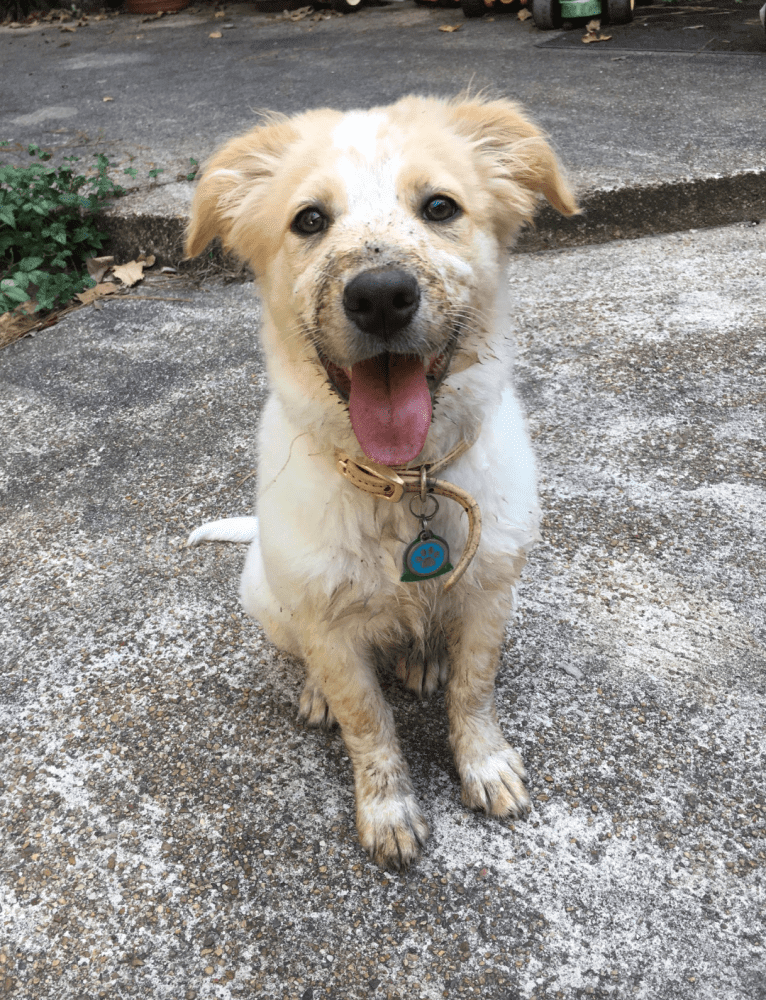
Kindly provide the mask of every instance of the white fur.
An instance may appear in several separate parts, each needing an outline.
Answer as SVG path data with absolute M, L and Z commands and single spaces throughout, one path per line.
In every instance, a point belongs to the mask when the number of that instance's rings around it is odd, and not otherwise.
M 364 161 L 371 162 L 375 158 L 379 130 L 384 121 L 384 115 L 367 112 L 350 112 L 344 116 L 339 125 L 333 130 L 331 138 L 333 147 L 342 150 L 353 150 L 363 157 Z
M 293 196 L 301 206 L 332 203 L 327 229 L 309 242 L 274 220 L 251 232 L 247 222 L 271 183 L 260 176 L 252 191 L 235 189 L 223 197 L 203 179 L 195 204 L 189 245 L 196 252 L 222 223 L 217 198 L 222 197 L 235 227 L 226 239 L 256 270 L 264 307 L 262 337 L 271 387 L 259 430 L 257 517 L 215 521 L 192 532 L 190 546 L 205 540 L 251 541 L 240 584 L 241 603 L 277 646 L 304 662 L 308 673 L 298 713 L 310 724 L 340 725 L 354 768 L 360 842 L 379 863 L 401 868 L 415 858 L 428 833 L 376 674 L 377 661 L 388 658 L 409 689 L 429 693 L 446 678 L 451 742 L 466 804 L 494 815 L 522 815 L 530 808 L 522 762 L 501 734 L 494 706 L 494 679 L 505 628 L 525 554 L 539 535 L 534 457 L 512 380 L 513 349 L 507 333 L 506 246 L 535 192 L 541 190 L 564 212 L 577 209 L 549 148 L 509 102 L 452 104 L 409 98 L 390 108 L 346 114 L 309 113 L 269 132 L 262 146 L 258 129 L 223 149 L 210 168 L 213 179 L 251 155 L 273 165 L 278 205 Z M 466 489 L 478 502 L 483 518 L 480 548 L 460 582 L 446 595 L 440 579 L 413 584 L 400 582 L 404 550 L 421 529 L 406 500 L 396 505 L 361 492 L 336 471 L 335 448 L 360 453 L 347 410 L 333 390 L 315 348 L 348 371 L 365 339 L 341 306 L 345 284 L 364 270 L 405 267 L 418 281 L 421 299 L 405 333 L 425 360 L 445 350 L 458 329 L 457 349 L 437 395 L 426 444 L 413 464 L 435 462 L 466 438 L 475 443 L 438 476 Z M 442 497 L 431 529 L 448 541 L 454 566 L 468 538 L 463 508 Z M 460 202 L 464 211 L 446 229 L 430 223 L 421 207 L 437 190 Z M 281 142 L 299 186 L 297 193 L 282 188 L 277 149 Z M 261 232 L 286 232 L 278 248 L 264 249 Z M 433 162 L 418 147 L 427 121 Z M 290 143 L 301 141 L 306 169 L 290 154 Z M 518 182 L 511 171 L 527 157 L 530 163 Z M 508 147 L 492 162 L 501 135 Z M 520 205 L 517 222 L 507 204 Z
M 249 516 L 224 519 L 207 523 L 193 531 L 187 541 L 187 547 L 195 547 L 204 541 L 222 541 L 238 543 L 250 543 L 258 539 L 258 518 Z
M 260 537 L 253 542 L 242 576 L 241 595 L 246 611 L 259 621 L 272 618 L 294 603 L 296 595 L 311 587 L 328 598 L 344 583 L 352 581 L 361 600 L 401 586 L 403 538 L 413 539 L 419 529 L 406 501 L 395 506 L 384 501 L 373 502 L 338 474 L 329 455 L 313 453 L 310 440 L 288 421 L 275 395 L 267 403 L 261 423 L 261 481 L 271 484 L 259 500 Z M 520 408 L 512 391 L 507 387 L 493 413 L 489 414 L 475 446 L 443 474 L 473 495 L 484 513 L 481 547 L 466 576 L 473 580 L 484 554 L 527 551 L 537 537 L 538 510 L 534 460 Z M 460 506 L 442 498 L 436 526 L 457 558 L 467 538 L 467 522 Z M 198 529 L 194 536 L 212 526 L 230 523 L 225 521 Z M 383 539 L 383 525 L 393 529 Z M 197 541 L 222 537 L 209 534 Z

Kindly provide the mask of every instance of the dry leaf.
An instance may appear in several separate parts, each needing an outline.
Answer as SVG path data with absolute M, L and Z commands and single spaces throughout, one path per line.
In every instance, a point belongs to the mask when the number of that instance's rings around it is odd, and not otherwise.
M 36 326 L 39 322 L 32 316 L 25 315 L 14 310 L 14 311 L 0 315 L 0 348 L 6 346 L 22 337 Z
M 100 283 L 109 269 L 114 265 L 114 256 L 93 257 L 85 261 L 89 276 L 98 283 Z
M 102 296 L 112 294 L 117 292 L 117 286 L 112 283 L 101 283 L 78 294 L 75 296 L 83 305 L 87 305 L 91 303 Z
M 28 317 L 34 315 L 37 305 L 36 301 L 30 299 L 18 305 L 13 310 L 0 315 L 0 324 L 8 324 L 13 320 L 19 317 Z
M 140 253 L 137 258 L 137 262 L 143 263 L 145 268 L 151 268 L 155 264 L 156 260 L 156 255 L 148 255 L 144 253 Z
M 33 300 L 28 300 L 10 312 L 0 315 L 0 349 L 36 330 L 40 330 L 52 325 L 57 321 L 59 317 L 71 311 L 72 307 L 47 314 L 34 313 L 38 304 Z
M 532 17 L 531 12 L 527 8 L 523 8 L 518 12 L 517 17 L 520 21 L 524 21 Z
M 461 30 L 462 26 L 461 23 L 457 25 L 443 25 L 439 27 L 439 31 L 450 32 L 455 32 Z
M 132 261 L 127 264 L 114 267 L 113 274 L 124 284 L 129 287 L 135 284 L 143 278 L 144 262 Z
M 73 25 L 60 25 L 60 31 L 65 32 L 76 32 L 77 27 Z
M 114 101 L 114 98 L 110 96 L 106 96 L 103 98 L 103 102 L 110 102 Z
M 586 24 L 586 34 L 582 37 L 581 41 L 586 44 L 597 42 L 610 40 L 612 36 L 602 35 L 600 32 L 600 19 L 593 19 Z
M 214 39 L 221 38 L 223 34 L 219 31 L 215 32 L 209 33 L 209 37 Z
M 223 18 L 227 15 L 225 11 L 217 11 L 214 16 L 216 19 L 219 18 Z

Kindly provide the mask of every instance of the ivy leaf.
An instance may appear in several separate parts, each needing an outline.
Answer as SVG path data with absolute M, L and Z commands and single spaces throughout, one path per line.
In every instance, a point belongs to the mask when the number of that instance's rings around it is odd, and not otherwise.
M 2 288 L 2 295 L 4 296 L 12 302 L 19 303 L 28 301 L 29 297 L 26 291 L 17 285 L 7 285 Z
M 44 257 L 28 257 L 23 259 L 16 265 L 19 271 L 24 272 L 30 272 L 36 270 L 44 261 Z

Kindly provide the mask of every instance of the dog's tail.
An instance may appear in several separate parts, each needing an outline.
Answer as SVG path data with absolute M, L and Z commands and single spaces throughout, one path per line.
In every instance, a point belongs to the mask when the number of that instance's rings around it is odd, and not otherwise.
M 258 518 L 253 516 L 243 516 L 208 522 L 191 532 L 187 541 L 187 547 L 194 547 L 203 542 L 212 541 L 222 541 L 238 543 L 250 543 L 258 537 Z

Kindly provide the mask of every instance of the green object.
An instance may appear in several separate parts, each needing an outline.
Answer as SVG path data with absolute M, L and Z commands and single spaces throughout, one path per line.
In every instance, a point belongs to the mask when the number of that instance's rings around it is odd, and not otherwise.
M 407 570 L 402 575 L 399 580 L 402 582 L 422 582 L 428 579 L 432 579 L 445 574 L 453 570 L 453 566 L 448 562 L 439 570 L 429 576 L 417 575 Z
M 593 16 L 600 16 L 602 12 L 602 7 L 601 0 L 562 0 L 560 5 L 561 9 L 561 15 L 563 19 L 570 19 Z
M 0 313 L 8 312 L 34 295 L 37 310 L 48 310 L 68 301 L 77 293 L 95 284 L 86 271 L 86 260 L 100 250 L 103 240 L 96 219 L 96 213 L 114 197 L 122 193 L 106 174 L 110 164 L 105 156 L 98 155 L 94 171 L 87 176 L 76 173 L 73 165 L 78 158 L 69 156 L 58 169 L 46 164 L 52 155 L 31 144 L 28 148 L 29 155 L 38 161 L 24 168 L 0 163 Z

